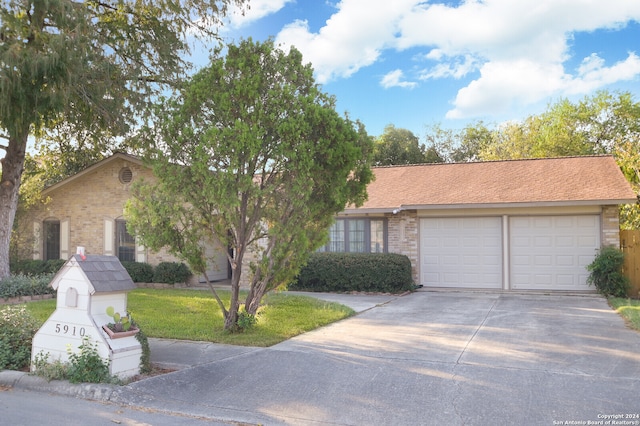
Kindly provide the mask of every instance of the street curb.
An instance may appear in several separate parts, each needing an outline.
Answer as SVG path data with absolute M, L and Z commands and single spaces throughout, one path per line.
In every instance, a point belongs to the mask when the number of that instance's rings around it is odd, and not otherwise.
M 85 383 L 81 384 L 73 384 L 67 381 L 53 380 L 49 382 L 46 379 L 24 372 L 8 370 L 0 371 L 0 386 L 19 389 L 42 392 L 53 393 L 66 396 L 70 396 L 85 399 L 101 401 L 108 401 L 115 399 L 119 386 L 114 385 Z

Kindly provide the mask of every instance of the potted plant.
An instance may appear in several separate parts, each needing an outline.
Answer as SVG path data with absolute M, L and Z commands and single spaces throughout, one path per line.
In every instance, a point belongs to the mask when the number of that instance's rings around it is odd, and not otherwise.
M 116 311 L 111 305 L 106 310 L 107 315 L 113 319 L 114 321 L 102 326 L 103 328 L 110 338 L 114 339 L 131 336 L 135 335 L 139 330 L 132 322 L 130 316 L 126 315 L 122 315 Z

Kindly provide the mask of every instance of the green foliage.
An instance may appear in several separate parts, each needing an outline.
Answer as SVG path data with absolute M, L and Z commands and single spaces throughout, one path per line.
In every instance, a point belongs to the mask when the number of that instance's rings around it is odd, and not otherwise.
M 190 278 L 192 274 L 188 266 L 184 263 L 172 262 L 162 262 L 155 267 L 152 282 L 157 283 L 164 283 L 169 284 L 184 283 Z
M 46 274 L 54 274 L 58 272 L 60 268 L 67 262 L 63 259 L 55 259 L 53 260 L 23 260 L 14 262 L 11 266 L 11 270 L 13 274 L 19 274 L 32 276 Z
M 142 352 L 141 354 L 139 372 L 142 374 L 147 374 L 151 372 L 152 368 L 150 356 L 150 348 L 147 336 L 137 323 L 134 320 L 133 324 L 136 328 L 137 326 L 139 330 L 135 335 L 136 340 L 140 343 Z
M 68 364 L 62 362 L 58 359 L 49 362 L 49 353 L 40 352 L 34 356 L 33 366 L 34 368 L 33 374 L 45 378 L 48 382 L 52 380 L 66 380 L 68 376 Z
M 608 300 L 609 304 L 623 317 L 628 325 L 635 330 L 640 331 L 640 300 L 627 298 L 628 297 L 620 298 L 610 297 Z
M 349 204 L 361 205 L 366 197 L 366 186 L 372 178 L 370 167 L 372 142 L 361 124 L 342 117 L 335 110 L 335 99 L 322 91 L 314 81 L 311 65 L 302 65 L 302 55 L 294 47 L 287 53 L 277 49 L 272 41 L 260 43 L 247 40 L 215 51 L 210 64 L 185 82 L 181 93 L 161 103 L 156 110 L 154 122 L 140 133 L 139 145 L 148 147 L 145 156 L 158 178 L 158 183 L 135 185 L 125 211 L 128 223 L 146 246 L 154 250 L 165 247 L 188 263 L 193 272 L 205 273 L 206 259 L 204 241 L 217 241 L 232 250 L 232 295 L 228 309 L 217 299 L 223 313 L 226 329 L 235 328 L 238 316 L 240 274 L 249 274 L 250 289 L 245 305 L 246 313 L 255 314 L 266 291 L 285 285 L 293 278 L 310 253 L 325 241 L 332 218 Z M 249 250 L 256 250 L 252 257 L 255 261 L 249 269 L 240 267 Z
M 71 172 L 91 159 L 98 158 L 113 145 L 114 141 L 130 132 L 147 116 L 149 103 L 160 93 L 178 86 L 191 65 L 185 61 L 194 38 L 206 41 L 214 39 L 230 4 L 242 6 L 245 0 L 186 0 L 180 1 L 122 0 L 115 2 L 48 0 L 35 2 L 3 1 L 0 6 L 0 131 L 7 141 L 0 178 L 0 244 L 3 253 L 8 253 L 25 160 L 26 147 L 30 136 L 59 147 L 44 151 L 43 161 L 52 160 L 49 176 L 28 176 L 33 179 L 23 200 L 38 200 L 37 191 L 48 181 L 59 179 L 61 173 Z M 0 258 L 0 279 L 10 274 L 7 255 Z
M 129 274 L 132 280 L 137 283 L 148 283 L 153 282 L 154 274 L 154 269 L 151 265 L 147 263 L 128 261 L 123 261 L 122 264 Z
M 325 253 L 312 253 L 306 266 L 301 269 L 296 281 L 289 285 L 289 290 L 300 290 L 324 292 L 348 292 L 352 291 L 396 293 L 414 289 L 414 284 L 411 273 L 411 263 L 407 256 L 396 254 L 370 253 Z
M 5 306 L 0 309 L 0 370 L 7 369 L 18 370 L 26 368 L 30 365 L 31 351 L 31 344 L 33 337 L 39 328 L 39 324 L 29 313 L 24 306 Z
M 419 143 L 419 139 L 410 131 L 406 129 L 397 128 L 392 124 L 385 126 L 383 134 L 376 139 L 374 145 L 373 163 L 377 166 L 412 164 L 417 164 L 426 162 L 425 150 L 424 146 Z M 438 160 L 437 152 L 430 152 L 430 160 Z
M 106 314 L 113 319 L 113 323 L 108 325 L 112 330 L 117 332 L 128 331 L 131 327 L 132 323 L 130 317 L 127 315 L 121 315 L 120 313 L 116 312 L 112 305 L 106 308 Z
M 0 282 L 0 298 L 8 298 L 22 296 L 26 296 L 50 294 L 56 294 L 50 284 L 53 275 L 41 275 L 37 276 L 17 275 L 12 275 Z
M 248 330 L 256 324 L 258 320 L 256 315 L 250 314 L 243 310 L 241 310 L 238 315 L 237 326 L 240 331 Z
M 84 336 L 82 344 L 78 347 L 79 352 L 75 352 L 70 348 L 66 349 L 69 355 L 69 363 L 67 371 L 67 379 L 72 383 L 110 383 L 114 382 L 114 378 L 109 374 L 109 362 L 101 357 L 98 352 L 97 343 L 92 342 L 88 336 Z
M 594 285 L 599 293 L 607 296 L 622 297 L 626 296 L 629 285 L 628 279 L 622 274 L 622 268 L 624 261 L 624 253 L 620 250 L 614 247 L 607 246 L 602 248 L 592 263 L 586 267 L 590 274 L 587 280 L 589 285 Z

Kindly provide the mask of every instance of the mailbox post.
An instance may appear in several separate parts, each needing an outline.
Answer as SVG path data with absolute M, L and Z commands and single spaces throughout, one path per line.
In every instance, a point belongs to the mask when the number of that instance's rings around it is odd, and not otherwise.
M 140 359 L 142 352 L 140 344 L 134 336 L 113 339 L 104 331 L 103 326 L 113 320 L 106 314 L 107 307 L 111 306 L 123 315 L 127 310 L 127 292 L 136 287 L 117 257 L 101 255 L 84 255 L 79 247 L 79 254 L 73 255 L 54 277 L 50 285 L 57 291 L 57 302 L 55 311 L 34 336 L 32 348 L 32 370 L 35 358 L 40 353 L 49 354 L 50 358 L 64 362 L 69 360 L 68 348 L 76 353 L 84 338 L 89 338 L 92 344 L 96 344 L 99 355 L 104 359 L 109 361 L 109 369 L 111 374 L 123 379 L 129 378 L 139 373 Z

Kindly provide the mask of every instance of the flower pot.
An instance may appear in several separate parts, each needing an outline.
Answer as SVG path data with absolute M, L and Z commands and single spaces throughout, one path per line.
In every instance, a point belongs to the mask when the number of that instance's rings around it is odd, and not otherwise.
M 103 325 L 102 327 L 104 331 L 108 334 L 111 339 L 123 338 L 125 337 L 134 336 L 139 330 L 138 328 L 132 327 L 128 330 L 127 331 L 117 332 L 110 329 L 107 325 Z

